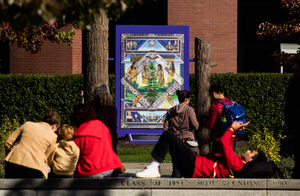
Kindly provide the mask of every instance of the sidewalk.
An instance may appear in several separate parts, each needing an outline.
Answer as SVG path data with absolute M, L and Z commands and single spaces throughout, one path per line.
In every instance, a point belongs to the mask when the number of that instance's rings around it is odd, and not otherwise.
M 123 163 L 126 169 L 125 173 L 119 176 L 124 177 L 135 177 L 135 173 L 139 171 L 140 171 L 146 167 L 149 163 Z M 172 163 L 161 163 L 160 166 L 160 172 L 163 178 L 164 177 L 171 177 L 172 171 Z

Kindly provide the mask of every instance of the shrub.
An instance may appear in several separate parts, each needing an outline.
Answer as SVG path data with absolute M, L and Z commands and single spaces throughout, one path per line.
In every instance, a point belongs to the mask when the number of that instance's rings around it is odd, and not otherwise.
M 282 130 L 285 128 L 282 123 L 283 121 L 283 106 L 285 98 L 285 93 L 292 75 L 293 74 L 265 73 L 241 73 L 237 74 L 229 73 L 224 73 L 220 74 L 211 74 L 211 85 L 220 85 L 224 87 L 226 94 L 224 95 L 244 106 L 246 110 L 246 120 L 251 122 L 247 128 L 246 133 L 249 135 L 255 134 L 256 129 L 265 127 L 271 130 Z M 191 95 L 191 106 L 195 107 L 195 75 L 191 73 L 189 83 Z
M 0 160 L 3 160 L 0 165 L 0 177 L 4 177 L 4 168 L 5 150 L 5 142 L 10 134 L 20 126 L 17 119 L 9 119 L 6 115 L 0 122 L 0 156 Z
M 264 129 L 257 129 L 256 133 L 251 136 L 249 141 L 249 145 L 254 149 L 259 150 L 265 153 L 266 156 L 269 161 L 278 162 L 280 162 L 281 158 L 281 155 L 279 154 L 280 150 L 280 140 L 281 140 L 285 137 L 283 137 L 280 132 L 276 134 L 268 129 L 266 128 L 262 128 Z
M 6 115 L 11 119 L 21 119 L 25 118 L 32 121 L 39 120 L 44 110 L 51 108 L 58 112 L 62 117 L 64 123 L 69 123 L 69 117 L 74 105 L 80 103 L 81 99 L 78 93 L 79 87 L 83 86 L 83 75 L 57 75 L 35 74 L 18 74 L 16 75 L 0 75 L 0 120 Z M 218 84 L 224 86 L 228 97 L 245 106 L 246 110 L 246 120 L 251 121 L 245 133 L 254 134 L 257 128 L 265 127 L 274 130 L 280 130 L 284 129 L 282 124 L 283 118 L 282 112 L 286 88 L 292 75 L 288 74 L 264 73 L 244 73 L 240 74 L 226 73 L 220 74 L 211 74 L 211 85 Z M 191 106 L 195 108 L 195 74 L 190 74 L 189 82 L 191 98 Z M 111 94 L 115 99 L 115 74 L 109 74 L 109 86 Z
M 82 86 L 83 80 L 82 75 L 60 75 L 32 74 L 18 74 L 16 75 L 0 75 L 0 84 L 1 88 L 0 93 L 0 119 L 2 119 L 5 115 L 11 119 L 20 119 L 20 124 L 24 123 L 23 120 L 25 118 L 31 121 L 36 121 L 40 120 L 44 111 L 49 108 L 53 109 L 61 115 L 63 123 L 69 123 L 69 116 L 75 104 L 80 103 L 81 99 L 79 95 L 79 87 Z
M 295 165 L 294 158 L 293 156 L 289 156 L 287 157 L 283 157 L 280 162 L 276 162 L 276 165 L 282 174 L 282 177 L 285 178 L 292 178 L 293 169 Z

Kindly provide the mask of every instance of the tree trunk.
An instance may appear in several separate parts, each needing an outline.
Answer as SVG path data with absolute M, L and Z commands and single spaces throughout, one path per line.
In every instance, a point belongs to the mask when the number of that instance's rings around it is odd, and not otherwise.
M 196 111 L 197 117 L 199 122 L 203 122 L 204 119 L 208 116 L 210 107 L 210 98 L 209 94 L 210 82 L 210 75 L 211 71 L 210 62 L 210 45 L 204 42 L 197 38 L 195 38 L 195 61 L 196 91 Z M 201 155 L 207 155 L 210 151 L 210 130 L 204 127 L 200 127 L 198 132 L 196 136 L 199 141 L 199 151 Z
M 93 99 L 93 94 L 95 86 L 100 83 L 104 83 L 108 84 L 109 80 L 108 73 L 108 55 L 109 51 L 108 44 L 108 36 L 109 20 L 104 10 L 99 16 L 95 16 L 94 21 L 91 25 L 90 29 L 84 31 L 83 36 L 83 42 L 84 52 L 83 56 L 84 84 L 85 93 L 84 97 L 85 101 L 89 101 Z

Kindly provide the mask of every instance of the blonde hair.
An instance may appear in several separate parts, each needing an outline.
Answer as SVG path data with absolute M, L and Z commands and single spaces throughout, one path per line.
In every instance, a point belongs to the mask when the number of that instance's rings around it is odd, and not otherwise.
M 64 123 L 58 131 L 58 135 L 61 140 L 64 140 L 69 141 L 73 139 L 74 137 L 74 129 L 71 125 L 65 124 Z

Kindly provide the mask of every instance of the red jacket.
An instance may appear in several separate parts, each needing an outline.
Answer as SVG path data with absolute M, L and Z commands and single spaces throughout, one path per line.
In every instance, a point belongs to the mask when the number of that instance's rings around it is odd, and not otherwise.
M 241 170 L 245 164 L 241 157 L 237 156 L 232 148 L 233 142 L 234 141 L 232 137 L 233 133 L 232 131 L 228 130 L 226 130 L 226 131 L 220 139 L 222 146 L 224 154 L 221 156 L 219 155 L 201 156 L 197 154 L 196 155 L 195 167 L 194 171 L 193 178 L 215 178 L 213 177 L 221 178 L 225 178 L 229 176 L 230 174 L 230 170 L 234 171 L 236 172 Z
M 211 130 L 212 136 L 212 140 L 215 141 L 218 130 L 219 132 L 221 128 L 221 119 L 223 107 L 224 107 L 222 103 L 218 102 L 215 102 L 211 105 L 209 115 L 207 120 L 204 121 L 204 126 Z M 222 101 L 226 104 L 229 105 L 230 103 L 230 99 L 228 98 L 224 98 L 219 100 Z
M 93 175 L 118 168 L 123 166 L 117 155 L 113 150 L 112 146 L 112 142 L 109 130 L 105 125 L 105 124 L 98 120 L 92 120 L 85 123 L 81 124 L 75 132 L 74 137 L 74 141 L 80 150 L 80 155 L 76 170 L 74 174 L 76 176 L 89 176 Z

